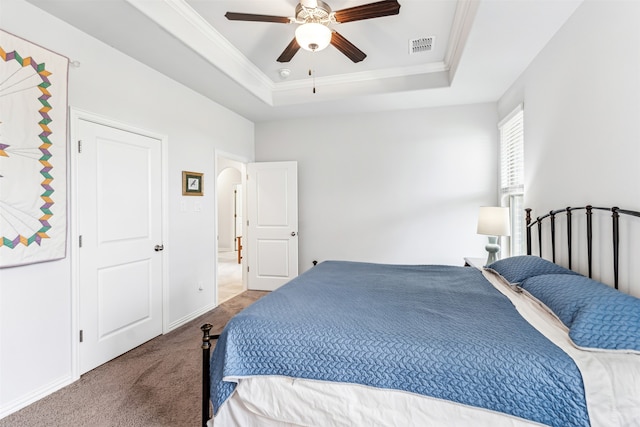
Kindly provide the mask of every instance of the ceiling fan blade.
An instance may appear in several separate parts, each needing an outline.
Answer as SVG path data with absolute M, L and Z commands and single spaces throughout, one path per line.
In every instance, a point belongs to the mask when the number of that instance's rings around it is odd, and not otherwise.
M 300 47 L 295 38 L 295 36 L 293 39 L 278 58 L 277 57 L 277 61 L 282 63 L 291 61 L 292 57 L 299 51 Z
M 262 22 L 285 23 L 289 23 L 291 22 L 290 18 L 277 16 L 255 14 L 228 12 L 224 15 L 228 20 L 243 21 Z
M 384 0 L 377 2 L 354 7 L 343 9 L 335 12 L 335 18 L 337 22 L 342 23 L 381 17 L 399 14 L 400 5 L 397 0 Z
M 341 35 L 335 31 L 332 33 L 331 44 L 355 63 L 360 62 L 365 59 L 367 55 L 363 52 Z

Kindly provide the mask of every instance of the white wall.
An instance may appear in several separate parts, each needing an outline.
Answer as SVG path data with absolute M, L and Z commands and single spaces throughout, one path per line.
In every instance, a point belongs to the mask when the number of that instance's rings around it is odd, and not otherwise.
M 590 203 L 594 205 L 640 210 L 640 25 L 640 2 L 622 1 L 585 0 L 572 16 L 512 87 L 499 101 L 500 116 L 506 114 L 518 103 L 524 101 L 525 117 L 525 204 L 539 214 L 567 206 L 583 206 Z M 629 274 L 629 264 L 638 264 L 635 260 L 625 263 L 621 259 L 622 274 Z M 626 235 L 638 236 L 623 229 L 623 240 Z M 640 296 L 640 287 L 634 293 Z
M 215 150 L 220 150 L 251 161 L 254 154 L 254 128 L 252 123 L 77 30 L 21 0 L 0 0 L 0 28 L 80 62 L 80 68 L 71 68 L 69 74 L 69 102 L 71 106 L 159 134 L 168 135 L 168 192 L 168 235 L 164 236 L 165 256 L 169 271 L 169 304 L 168 323 L 176 325 L 214 305 L 215 251 L 214 207 L 215 203 Z M 0 270 L 0 417 L 73 380 L 71 344 L 78 331 L 72 331 L 71 263 L 68 257 L 60 261 Z M 181 170 L 204 172 L 204 197 L 181 197 Z M 201 211 L 194 210 L 196 201 L 201 204 Z M 206 288 L 200 293 L 197 288 L 199 282 Z
M 496 104 L 490 104 L 356 115 L 346 115 L 261 123 L 256 124 L 256 161 L 298 160 L 299 180 L 299 236 L 300 272 L 310 269 L 313 260 L 339 259 L 391 263 L 445 263 L 462 265 L 464 256 L 483 256 L 485 239 L 475 234 L 478 206 L 495 204 L 497 200 L 497 123 Z
M 640 2 L 626 1 L 600 1 L 586 0 L 499 102 L 500 114 L 506 114 L 516 103 L 525 101 L 525 148 L 526 204 L 545 210 L 568 204 L 582 204 L 589 201 L 602 204 L 616 204 L 632 209 L 640 209 L 640 78 Z

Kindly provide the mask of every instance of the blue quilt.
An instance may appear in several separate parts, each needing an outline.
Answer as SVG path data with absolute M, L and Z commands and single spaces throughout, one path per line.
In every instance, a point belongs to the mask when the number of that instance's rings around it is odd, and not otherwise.
M 401 390 L 501 412 L 553 426 L 589 426 L 581 374 L 570 357 L 531 326 L 520 316 L 509 300 L 492 286 L 477 269 L 451 266 L 408 266 L 328 261 L 319 264 L 274 292 L 264 297 L 234 317 L 228 324 L 217 343 L 211 361 L 211 394 L 215 414 L 234 389 L 236 383 L 223 381 L 223 377 L 274 375 L 359 384 L 381 388 Z

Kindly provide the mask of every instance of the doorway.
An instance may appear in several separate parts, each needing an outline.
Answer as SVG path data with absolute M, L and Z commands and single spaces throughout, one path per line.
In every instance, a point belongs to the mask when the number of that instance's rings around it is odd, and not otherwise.
M 243 292 L 246 288 L 243 278 L 243 260 L 244 256 L 243 225 L 244 196 L 242 179 L 244 167 L 242 163 L 218 156 L 218 173 L 216 186 L 217 192 L 217 224 L 218 228 L 217 277 L 217 300 L 219 304 Z

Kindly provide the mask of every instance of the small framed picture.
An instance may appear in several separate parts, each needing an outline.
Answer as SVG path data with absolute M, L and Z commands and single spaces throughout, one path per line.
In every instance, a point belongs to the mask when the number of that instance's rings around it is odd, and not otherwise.
M 203 173 L 192 172 L 186 171 L 182 171 L 182 195 L 189 196 L 203 196 Z

